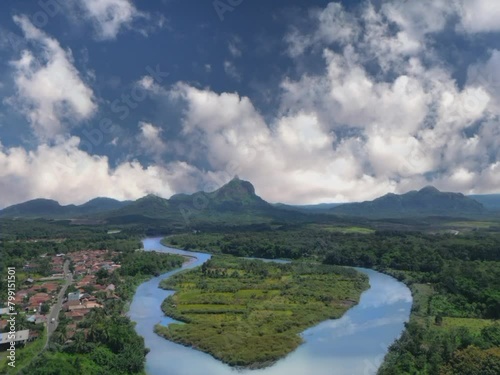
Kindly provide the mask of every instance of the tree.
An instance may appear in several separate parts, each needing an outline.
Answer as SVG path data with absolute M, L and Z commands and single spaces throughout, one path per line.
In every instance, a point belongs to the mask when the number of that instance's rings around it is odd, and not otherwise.
M 435 317 L 435 324 L 439 326 L 441 326 L 443 322 L 443 316 L 441 314 L 437 314 Z
M 49 313 L 50 309 L 50 305 L 46 303 L 43 303 L 40 310 L 41 314 L 45 314 Z
M 96 275 L 97 279 L 97 283 L 102 284 L 108 279 L 109 275 L 109 274 L 108 270 L 102 268 L 98 270 L 95 275 Z
M 441 375 L 465 374 L 468 375 L 496 375 L 500 374 L 500 348 L 494 348 L 486 350 L 482 350 L 474 346 L 470 346 L 467 348 L 456 352 L 453 356 L 449 364 L 446 365 L 441 372 Z
M 486 348 L 496 347 L 500 347 L 500 324 L 498 323 L 497 323 L 490 326 L 483 328 L 481 332 L 481 344 Z

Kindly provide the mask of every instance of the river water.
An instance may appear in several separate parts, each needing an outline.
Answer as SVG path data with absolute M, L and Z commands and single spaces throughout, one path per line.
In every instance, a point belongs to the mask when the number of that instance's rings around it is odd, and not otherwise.
M 167 273 L 143 283 L 138 287 L 130 307 L 129 316 L 136 323 L 136 331 L 144 337 L 146 346 L 151 349 L 146 358 L 146 372 L 150 375 L 321 375 L 368 375 L 375 374 L 390 346 L 400 335 L 409 318 L 412 301 L 411 292 L 404 284 L 391 277 L 372 270 L 357 268 L 369 276 L 370 288 L 362 294 L 359 304 L 347 311 L 341 319 L 327 320 L 303 332 L 304 343 L 293 352 L 270 367 L 259 370 L 239 370 L 233 369 L 205 353 L 173 343 L 155 334 L 153 330 L 156 323 L 168 324 L 171 320 L 162 313 L 160 306 L 164 299 L 174 292 L 162 290 L 158 286 L 160 281 L 178 272 L 178 270 Z M 160 237 L 144 239 L 144 250 L 153 250 L 196 257 L 190 262 L 185 264 L 182 269 L 197 267 L 209 259 L 209 254 L 185 251 L 162 246 Z

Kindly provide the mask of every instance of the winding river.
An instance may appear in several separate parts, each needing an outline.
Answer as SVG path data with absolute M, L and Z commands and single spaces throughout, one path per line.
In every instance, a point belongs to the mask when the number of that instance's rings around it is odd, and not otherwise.
M 370 288 L 362 294 L 359 304 L 347 311 L 342 318 L 335 320 L 327 320 L 303 332 L 304 343 L 293 352 L 269 368 L 258 370 L 239 370 L 233 369 L 205 353 L 173 343 L 156 335 L 153 331 L 154 325 L 160 322 L 167 324 L 172 321 L 162 313 L 160 306 L 164 299 L 174 292 L 159 289 L 159 281 L 181 271 L 175 270 L 145 282 L 138 287 L 130 307 L 129 316 L 136 323 L 136 330 L 145 340 L 145 344 L 151 350 L 146 358 L 146 372 L 150 375 L 302 375 L 310 374 L 319 375 L 370 375 L 376 373 L 391 343 L 399 337 L 404 327 L 404 322 L 408 321 L 412 302 L 411 292 L 406 286 L 391 277 L 372 270 L 359 268 L 358 270 L 369 276 Z M 181 269 L 186 269 L 199 266 L 210 258 L 209 254 L 185 251 L 162 246 L 159 237 L 144 239 L 144 249 L 184 255 L 194 257 L 192 261 L 185 264 Z

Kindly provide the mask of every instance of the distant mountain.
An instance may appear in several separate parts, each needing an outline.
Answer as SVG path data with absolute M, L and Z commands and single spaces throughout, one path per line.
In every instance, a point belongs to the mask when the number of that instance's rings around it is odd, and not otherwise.
M 486 211 L 485 207 L 479 202 L 460 193 L 441 192 L 433 187 L 429 186 L 417 191 L 411 191 L 405 194 L 399 195 L 391 193 L 383 196 L 372 201 L 357 203 L 343 204 L 330 210 L 331 213 L 342 215 L 385 218 L 393 218 L 416 216 L 471 216 L 484 214 Z
M 171 223 L 200 222 L 241 222 L 250 223 L 267 219 L 287 216 L 288 213 L 275 207 L 256 195 L 254 187 L 250 182 L 241 180 L 237 177 L 214 192 L 197 192 L 193 194 L 177 194 L 168 199 L 161 198 L 153 195 L 149 195 L 134 202 L 123 208 L 107 213 L 107 217 L 112 223 L 128 222 L 132 220 L 168 219 Z
M 500 194 L 489 194 L 487 195 L 469 195 L 468 197 L 473 199 L 481 203 L 486 209 L 491 210 L 500 210 Z
M 122 202 L 107 198 L 97 198 L 79 206 L 72 205 L 62 206 L 56 201 L 44 199 L 39 199 L 15 205 L 0 211 L 0 217 L 47 218 L 95 219 L 100 221 L 104 220 L 114 224 L 135 223 L 147 223 L 164 220 L 172 225 L 180 224 L 184 225 L 188 222 L 233 223 L 260 223 L 281 218 L 291 218 L 303 214 L 279 209 L 268 203 L 256 195 L 254 187 L 250 182 L 241 180 L 236 177 L 214 192 L 197 192 L 191 195 L 185 194 L 178 194 L 166 199 L 151 194 L 134 201 Z
M 337 205 L 333 204 L 325 204 L 305 206 L 295 206 L 280 204 L 270 204 L 257 195 L 252 183 L 235 178 L 220 188 L 212 192 L 197 192 L 193 194 L 176 194 L 168 200 L 151 194 L 134 201 L 119 201 L 108 198 L 96 198 L 84 204 L 63 206 L 54 200 L 37 199 L 8 207 L 0 211 L 0 217 L 75 219 L 106 221 L 114 224 L 163 222 L 172 226 L 202 223 L 251 224 L 275 221 L 283 222 L 335 220 L 346 220 L 334 216 L 348 216 L 370 218 L 396 218 L 426 216 L 478 216 L 488 212 L 485 206 L 489 209 L 500 208 L 500 195 L 482 196 L 474 196 L 475 200 L 462 194 L 441 192 L 432 186 L 400 195 L 390 193 L 372 201 Z
M 69 218 L 86 215 L 91 215 L 120 208 L 130 204 L 130 201 L 120 201 L 109 198 L 95 198 L 88 202 L 78 206 L 73 204 L 64 206 L 59 204 L 57 201 L 48 199 L 37 199 L 14 205 L 6 208 L 0 211 L 0 217 L 14 217 L 35 218 L 39 217 L 48 218 Z
M 48 199 L 36 199 L 8 207 L 0 211 L 0 217 L 49 217 L 62 216 L 69 212 L 74 210 L 76 207 L 75 205 L 61 206 L 57 201 Z
M 132 202 L 126 206 L 116 210 L 110 211 L 105 213 L 105 217 L 135 217 L 133 216 L 141 217 L 141 216 L 153 218 L 165 218 L 172 215 L 172 208 L 170 205 L 168 200 L 151 194 Z
M 121 201 L 110 198 L 100 197 L 93 199 L 84 204 L 76 207 L 81 213 L 95 213 L 108 211 L 118 209 L 126 206 L 132 203 L 132 201 Z
M 307 212 L 322 213 L 326 212 L 331 209 L 340 205 L 342 205 L 342 203 L 324 203 L 309 205 L 290 205 L 279 203 L 275 204 L 274 205 L 274 206 L 279 208 L 298 211 L 303 212 Z

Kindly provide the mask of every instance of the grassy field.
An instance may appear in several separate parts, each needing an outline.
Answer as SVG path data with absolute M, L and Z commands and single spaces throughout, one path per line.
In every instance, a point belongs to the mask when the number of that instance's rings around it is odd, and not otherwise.
M 430 285 L 426 284 L 420 284 L 416 283 L 411 285 L 411 289 L 413 297 L 412 318 L 422 322 L 429 320 L 428 310 L 431 296 L 435 294 L 434 288 Z
M 459 228 L 466 229 L 484 229 L 497 226 L 500 224 L 499 222 L 487 221 L 474 221 L 470 220 L 472 221 L 462 221 L 450 222 L 445 225 L 446 226 L 461 229 Z
M 494 324 L 494 320 L 484 319 L 466 318 L 462 318 L 444 317 L 441 327 L 448 330 L 459 327 L 465 327 L 469 329 L 469 331 L 475 334 L 479 334 L 483 328 L 490 326 Z
M 435 327 L 435 329 L 441 329 L 449 331 L 460 327 L 464 327 L 474 334 L 479 334 L 483 328 L 494 324 L 494 320 L 473 318 L 453 317 L 443 317 L 442 323 L 439 325 L 435 325 L 435 316 L 432 314 L 434 309 L 431 302 L 432 297 L 438 295 L 431 284 L 412 284 L 411 288 L 414 300 L 413 305 L 413 312 L 411 316 L 412 319 L 421 323 L 426 323 Z
M 429 228 L 425 232 L 437 234 L 451 234 L 459 236 L 467 235 L 476 232 L 487 233 L 500 232 L 500 219 L 489 217 L 482 220 L 465 219 L 457 220 L 458 219 L 442 218 L 441 220 L 431 221 Z
M 326 225 L 321 225 L 313 224 L 314 229 L 318 229 L 323 230 L 330 232 L 348 234 L 371 234 L 375 232 L 375 230 L 370 228 L 365 227 L 353 226 Z
M 187 324 L 172 324 L 167 327 L 156 325 L 156 332 L 167 339 L 204 351 L 233 366 L 256 368 L 268 366 L 295 349 L 302 341 L 299 334 L 309 327 L 329 318 L 338 318 L 359 300 L 360 293 L 368 287 L 367 277 L 347 268 L 299 263 L 279 264 L 248 260 L 226 256 L 216 256 L 201 268 L 179 274 L 161 283 L 162 288 L 177 290 L 176 294 L 163 302 L 162 309 L 167 315 Z

